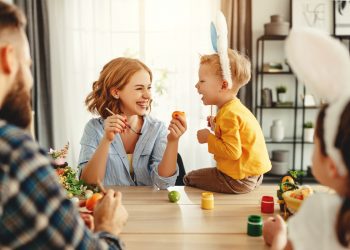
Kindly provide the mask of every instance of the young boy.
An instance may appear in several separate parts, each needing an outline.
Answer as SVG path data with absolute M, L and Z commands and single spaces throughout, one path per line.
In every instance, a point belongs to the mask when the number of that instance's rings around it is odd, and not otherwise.
M 271 169 L 271 164 L 262 131 L 258 122 L 254 116 L 240 101 L 237 97 L 238 90 L 249 81 L 251 73 L 251 66 L 249 60 L 236 51 L 229 49 L 228 54 L 229 61 L 232 74 L 232 87 L 229 86 L 229 82 L 223 79 L 222 67 L 220 63 L 220 58 L 218 54 L 206 55 L 201 57 L 199 72 L 199 81 L 196 85 L 198 92 L 202 97 L 203 105 L 216 105 L 219 110 L 215 119 L 209 118 L 209 125 L 214 128 L 215 135 L 207 129 L 202 129 L 197 132 L 198 143 L 208 143 L 208 152 L 213 154 L 217 164 L 216 168 L 206 168 L 193 171 L 188 174 L 184 177 L 184 181 L 185 185 L 191 186 L 215 192 L 239 194 L 243 193 L 247 193 L 253 190 L 262 183 L 263 174 Z

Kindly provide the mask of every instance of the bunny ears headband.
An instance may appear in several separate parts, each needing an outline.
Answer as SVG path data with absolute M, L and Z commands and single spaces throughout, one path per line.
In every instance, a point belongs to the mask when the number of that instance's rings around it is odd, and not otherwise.
M 232 76 L 230 67 L 230 63 L 228 55 L 228 41 L 227 37 L 228 33 L 226 20 L 222 12 L 220 10 L 217 15 L 216 21 L 215 25 L 212 21 L 211 24 L 211 38 L 212 46 L 216 53 L 218 53 L 220 59 L 220 63 L 223 74 L 223 79 L 227 81 L 228 83 L 228 88 L 231 89 L 233 84 L 232 81 Z
M 285 48 L 287 60 L 295 73 L 315 95 L 327 101 L 330 104 L 326 111 L 324 123 L 325 138 L 326 149 L 329 156 L 334 162 L 338 170 L 340 175 L 344 175 L 348 172 L 340 151 L 335 146 L 335 141 L 338 131 L 340 119 L 343 112 L 350 99 L 350 60 L 349 53 L 343 45 L 337 40 L 317 30 L 309 28 L 292 29 L 287 39 Z

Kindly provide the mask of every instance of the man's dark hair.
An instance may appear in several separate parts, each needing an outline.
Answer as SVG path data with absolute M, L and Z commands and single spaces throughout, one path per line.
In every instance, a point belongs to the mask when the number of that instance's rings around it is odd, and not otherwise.
M 0 0 L 0 31 L 7 28 L 19 29 L 24 28 L 26 24 L 26 20 L 25 16 L 21 10 L 14 5 L 6 3 L 5 2 Z

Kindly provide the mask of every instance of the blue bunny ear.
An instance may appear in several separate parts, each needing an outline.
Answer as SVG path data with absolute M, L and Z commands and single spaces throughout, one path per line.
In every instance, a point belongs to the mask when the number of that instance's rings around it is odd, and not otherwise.
M 217 44 L 217 32 L 215 26 L 213 22 L 211 22 L 211 38 L 212 46 L 216 53 L 217 51 L 218 53 Z

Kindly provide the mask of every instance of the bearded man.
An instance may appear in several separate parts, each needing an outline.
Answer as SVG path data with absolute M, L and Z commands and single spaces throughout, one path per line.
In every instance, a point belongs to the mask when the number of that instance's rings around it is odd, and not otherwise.
M 61 186 L 46 154 L 23 129 L 27 128 L 31 121 L 30 91 L 33 85 L 33 80 L 30 68 L 32 63 L 29 51 L 28 41 L 24 31 L 26 21 L 24 15 L 13 5 L 0 1 L 0 249 L 121 249 L 122 247 L 118 237 L 127 219 L 128 215 L 121 201 L 121 193 L 109 189 L 100 203 L 96 207 L 94 213 L 94 232 L 90 231 L 85 225 L 73 203 L 66 198 L 66 194 Z

